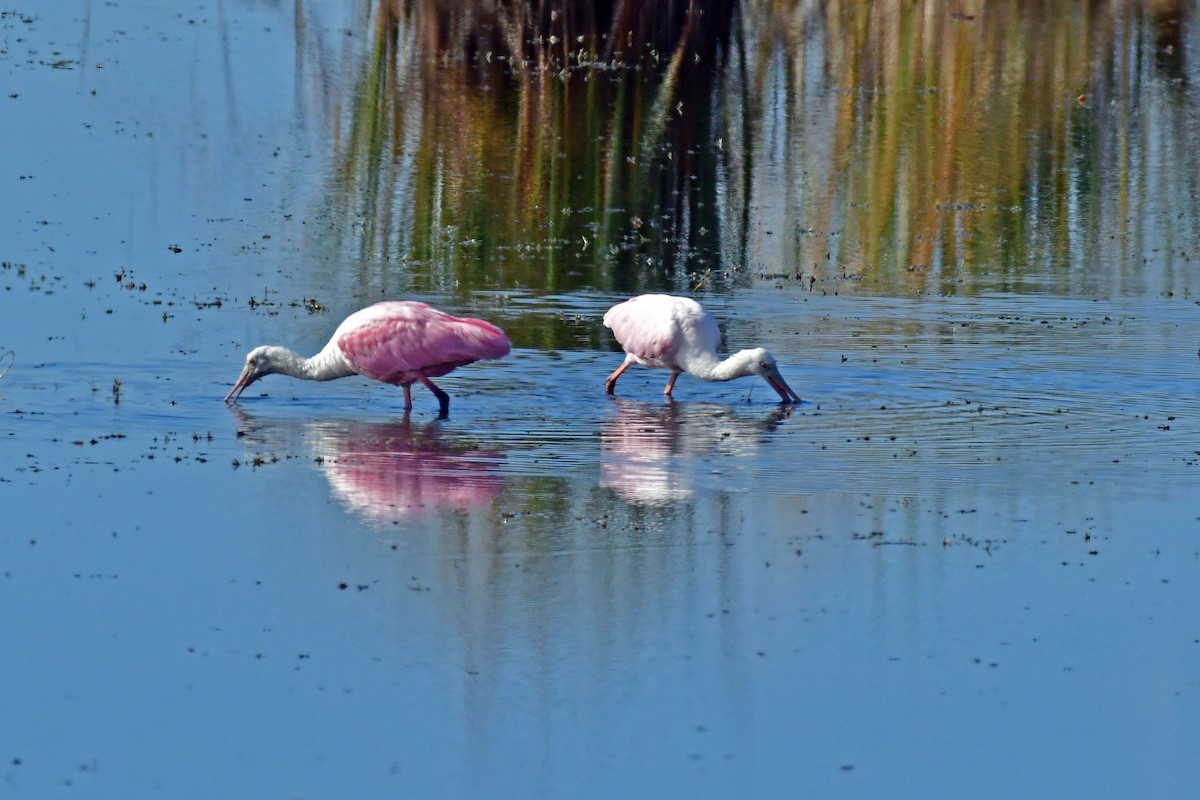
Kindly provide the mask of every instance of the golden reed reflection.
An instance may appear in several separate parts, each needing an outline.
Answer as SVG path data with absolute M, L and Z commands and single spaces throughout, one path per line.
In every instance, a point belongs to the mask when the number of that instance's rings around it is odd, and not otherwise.
M 791 265 L 818 278 L 840 274 L 865 278 L 905 292 L 1017 291 L 1038 290 L 1105 292 L 1127 281 L 1126 266 L 1145 255 L 1133 246 L 1156 238 L 1169 243 L 1180 226 L 1155 220 L 1157 205 L 1193 214 L 1198 209 L 1194 181 L 1178 173 L 1181 162 L 1196 167 L 1195 95 L 1185 88 L 1196 67 L 1187 60 L 1185 32 L 1195 28 L 1194 8 L 1175 2 L 1121 3 L 1024 2 L 1000 4 L 923 2 L 798 6 L 781 16 L 785 4 L 771 3 L 755 36 L 745 103 L 758 110 L 782 102 L 775 134 L 765 127 L 746 132 L 767 142 L 759 151 L 787 153 L 780 168 L 759 170 L 754 205 L 785 208 L 778 238 L 759 249 L 759 259 Z M 1173 260 L 1190 260 L 1188 248 L 1178 249 Z
M 340 80 L 336 71 L 313 72 L 334 136 L 330 210 L 338 224 L 326 245 L 425 291 L 521 286 L 548 292 L 588 287 L 629 292 L 652 288 L 687 290 L 762 280 L 811 289 L 861 281 L 881 292 L 1061 291 L 1098 292 L 1170 290 L 1196 251 L 1195 232 L 1181 222 L 1200 213 L 1195 175 L 1200 174 L 1195 9 L 1176 0 L 983 4 L 980 0 L 929 0 L 915 3 L 759 2 L 497 4 L 443 0 L 367 0 L 360 15 L 368 35 Z M 297 23 L 304 62 L 336 63 L 321 44 Z

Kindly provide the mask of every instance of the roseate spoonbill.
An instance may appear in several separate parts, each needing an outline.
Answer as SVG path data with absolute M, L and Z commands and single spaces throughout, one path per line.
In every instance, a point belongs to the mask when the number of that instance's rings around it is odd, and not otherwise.
M 283 347 L 261 346 L 249 351 L 242 374 L 225 399 L 236 401 L 244 389 L 265 375 L 279 373 L 302 379 L 324 381 L 357 374 L 403 388 L 406 412 L 412 408 L 410 385 L 420 382 L 438 398 L 442 418 L 448 415 L 449 396 L 429 380 L 481 359 L 498 359 L 509 353 L 511 342 L 500 328 L 481 319 L 454 317 L 423 303 L 411 301 L 384 301 L 354 312 L 341 323 L 326 346 L 312 358 L 305 358 Z
M 751 375 L 761 375 L 780 396 L 783 403 L 801 402 L 782 377 L 773 356 L 763 348 L 739 351 L 722 360 L 715 354 L 721 338 L 718 325 L 699 303 L 689 298 L 660 294 L 647 294 L 632 298 L 612 307 L 604 317 L 604 324 L 611 329 L 627 355 L 623 364 L 607 378 L 605 386 L 608 393 L 613 395 L 617 379 L 634 363 L 671 370 L 671 375 L 663 394 L 670 399 L 677 376 L 685 372 L 707 381 L 726 381 Z

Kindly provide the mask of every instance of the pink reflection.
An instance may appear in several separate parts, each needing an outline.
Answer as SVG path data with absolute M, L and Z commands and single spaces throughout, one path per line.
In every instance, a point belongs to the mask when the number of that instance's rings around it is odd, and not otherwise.
M 612 401 L 618 412 L 601 426 L 600 486 L 617 491 L 627 502 L 642 505 L 663 505 L 691 499 L 695 495 L 698 471 L 708 470 L 706 465 L 713 456 L 752 458 L 758 451 L 763 437 L 773 431 L 790 412 L 788 407 L 773 408 L 764 418 L 740 415 L 726 406 L 702 403 L 648 403 L 617 398 Z
M 493 470 L 499 454 L 453 448 L 442 436 L 437 421 L 414 427 L 407 418 L 396 423 L 317 423 L 309 427 L 310 436 L 321 457 L 324 470 L 334 495 L 350 510 L 376 523 L 386 523 L 438 510 L 471 510 L 487 504 L 501 489 L 504 480 Z
M 694 493 L 690 476 L 677 456 L 682 448 L 679 405 L 673 403 L 653 405 L 634 401 L 615 400 L 618 415 L 605 423 L 601 430 L 600 486 L 618 491 L 630 503 L 653 505 L 667 504 L 691 498 Z
M 504 481 L 495 469 L 503 453 L 473 449 L 445 437 L 440 421 L 414 424 L 408 415 L 390 422 L 263 420 L 236 409 L 232 410 L 242 423 L 238 434 L 252 452 L 253 461 L 271 462 L 300 453 L 314 459 L 329 483 L 333 494 L 347 509 L 375 524 L 389 524 L 434 512 L 452 510 L 469 511 L 488 504 L 502 489 Z

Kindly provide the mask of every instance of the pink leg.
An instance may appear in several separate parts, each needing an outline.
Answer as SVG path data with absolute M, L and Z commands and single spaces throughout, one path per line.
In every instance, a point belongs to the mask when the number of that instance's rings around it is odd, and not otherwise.
M 612 395 L 614 389 L 617 389 L 617 380 L 629 367 L 635 361 L 631 359 L 625 359 L 624 363 L 618 367 L 616 372 L 612 373 L 604 382 L 604 390 Z
M 434 384 L 426 377 L 422 375 L 419 379 L 423 385 L 431 391 L 438 398 L 440 410 L 439 417 L 444 418 L 448 417 L 449 403 L 450 400 L 448 395 Z
M 681 373 L 677 371 L 673 371 L 669 380 L 663 392 L 666 397 L 670 398 L 676 380 Z
M 410 384 L 406 383 L 402 385 L 405 403 L 404 407 L 406 411 L 411 411 L 412 407 L 412 401 L 411 397 Z
M 605 386 L 606 392 L 609 394 L 614 394 L 615 386 L 618 379 L 633 361 L 627 359 L 625 362 L 606 379 Z

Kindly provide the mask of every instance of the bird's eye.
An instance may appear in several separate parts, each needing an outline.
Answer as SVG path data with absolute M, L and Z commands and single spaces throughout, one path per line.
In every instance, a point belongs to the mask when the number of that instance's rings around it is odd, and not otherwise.
M 765 368 L 767 368 L 768 364 L 764 361 L 760 361 L 759 363 L 760 367 Z
M 248 363 L 251 367 L 256 365 L 256 359 L 252 357 L 248 359 Z

